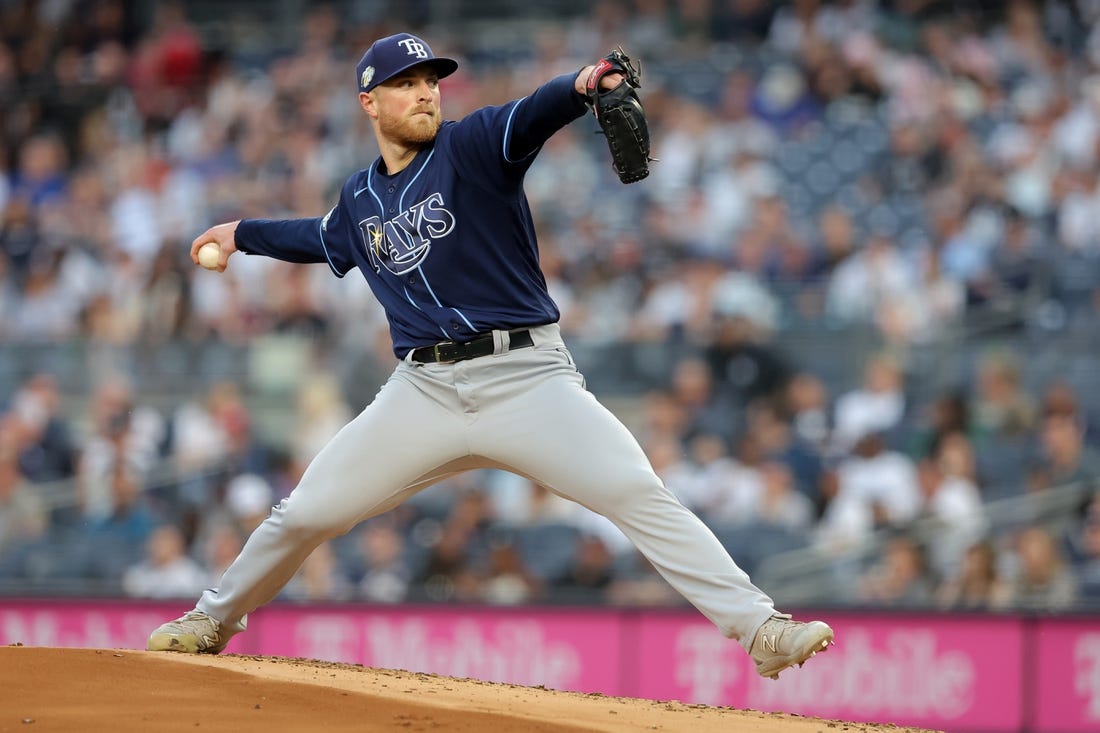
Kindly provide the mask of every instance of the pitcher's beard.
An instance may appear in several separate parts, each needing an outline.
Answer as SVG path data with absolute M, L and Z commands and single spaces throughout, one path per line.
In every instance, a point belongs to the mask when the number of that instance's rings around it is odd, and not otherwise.
M 406 119 L 380 121 L 381 130 L 386 137 L 400 144 L 411 147 L 421 146 L 433 141 L 441 125 L 441 117 L 436 114 L 429 117 L 418 115 Z

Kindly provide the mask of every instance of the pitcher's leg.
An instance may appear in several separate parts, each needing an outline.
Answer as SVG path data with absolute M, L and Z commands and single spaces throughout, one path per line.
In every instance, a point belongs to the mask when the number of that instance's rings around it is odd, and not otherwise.
M 729 637 L 736 638 L 748 651 L 759 626 L 776 612 L 772 600 L 752 583 L 706 525 L 664 487 L 635 438 L 620 421 L 583 388 L 579 377 L 562 376 L 543 380 L 514 405 L 504 404 L 483 414 L 476 433 L 475 451 L 500 461 L 612 520 L 669 583 Z
M 410 494 L 442 475 L 441 466 L 465 454 L 465 443 L 455 418 L 404 381 L 391 379 L 367 408 L 340 431 L 312 461 L 296 488 L 249 537 L 241 553 L 225 572 L 217 589 L 205 591 L 196 607 L 219 621 L 229 635 L 243 630 L 246 614 L 275 597 L 319 543 L 348 531 L 360 521 L 394 507 Z

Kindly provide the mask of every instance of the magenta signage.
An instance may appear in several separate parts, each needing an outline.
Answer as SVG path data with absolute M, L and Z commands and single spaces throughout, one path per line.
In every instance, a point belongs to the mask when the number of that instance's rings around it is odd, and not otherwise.
M 92 648 L 144 648 L 150 631 L 166 620 L 164 613 L 154 608 L 137 604 L 109 605 L 90 603 L 22 603 L 8 605 L 4 599 L 0 599 L 0 645 L 21 643 L 27 646 Z
M 1035 730 L 1063 733 L 1093 732 L 1100 730 L 1100 619 L 1082 620 L 1043 620 L 1035 623 L 1034 650 L 1037 660 L 1033 677 L 1037 693 L 1035 697 Z
M 759 677 L 741 648 L 723 640 L 707 623 L 686 623 L 682 616 L 643 618 L 639 645 L 647 650 L 643 673 L 637 683 L 639 697 L 679 700 L 858 721 L 895 723 L 956 731 L 964 729 L 1018 730 L 1021 717 L 1021 675 L 1022 625 L 1016 619 L 824 616 L 837 632 L 838 644 L 805 667 L 784 673 L 777 682 Z
M 1100 730 L 1100 619 L 827 614 L 823 617 L 836 629 L 839 644 L 804 668 L 785 672 L 777 682 L 758 678 L 746 653 L 694 613 L 593 609 L 510 609 L 431 607 L 305 606 L 273 604 L 251 615 L 248 631 L 229 644 L 230 652 L 311 658 L 570 690 L 788 712 L 833 719 L 910 725 L 962 733 L 1082 733 Z M 143 648 L 150 629 L 184 611 L 178 604 L 113 601 L 25 601 L 0 599 L 0 645 L 15 643 L 52 647 Z
M 80 648 L 127 649 L 144 649 L 149 635 L 154 628 L 188 610 L 185 604 L 146 604 L 131 602 L 63 601 L 28 602 L 0 598 L 0 645 L 19 643 L 30 646 Z M 226 651 L 241 653 L 256 653 L 247 636 L 232 640 Z
M 354 662 L 375 667 L 425 672 L 526 685 L 542 685 L 554 689 L 621 694 L 618 682 L 622 653 L 620 638 L 621 621 L 614 612 L 565 610 L 417 609 L 388 608 L 304 610 L 288 606 L 264 608 L 262 618 L 257 617 L 258 643 L 265 654 Z

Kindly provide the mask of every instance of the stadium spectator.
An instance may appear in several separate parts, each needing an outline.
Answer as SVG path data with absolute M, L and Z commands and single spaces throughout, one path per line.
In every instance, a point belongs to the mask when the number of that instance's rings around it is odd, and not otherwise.
M 1079 594 L 1077 580 L 1067 562 L 1067 558 L 1050 530 L 1040 525 L 1031 525 L 1021 529 L 1014 539 L 1013 550 L 1015 569 L 1010 579 L 1009 605 L 1015 609 L 1049 611 L 1066 610 L 1074 604 Z
M 105 513 L 91 517 L 76 530 L 77 555 L 74 559 L 75 566 L 67 571 L 79 577 L 94 578 L 112 584 L 118 583 L 125 569 L 134 563 L 135 559 L 142 556 L 147 540 L 158 524 L 158 520 L 152 509 L 140 475 L 132 467 L 120 463 L 112 466 L 106 480 L 109 492 Z
M 767 330 L 734 309 L 732 303 L 716 304 L 713 334 L 704 351 L 704 357 L 709 365 L 717 394 L 728 403 L 731 410 L 743 410 L 752 400 L 772 398 L 781 395 L 791 376 L 791 367 Z M 715 294 L 720 298 L 730 295 L 728 291 L 724 294 Z
M 719 379 L 706 361 L 698 357 L 690 356 L 681 359 L 673 366 L 670 378 L 670 392 L 687 419 L 682 434 L 687 437 L 703 433 L 719 435 L 728 438 L 732 436 L 737 417 L 734 406 L 719 389 Z
M 200 564 L 187 555 L 185 538 L 179 527 L 169 524 L 164 524 L 152 530 L 145 544 L 145 559 L 127 568 L 122 577 L 122 587 L 127 596 L 138 598 L 183 598 L 199 593 L 206 587 L 208 576 Z
M 970 410 L 980 435 L 989 435 L 991 439 L 1013 438 L 1033 429 L 1037 417 L 1034 397 L 1027 393 L 1020 381 L 1020 370 L 1016 358 L 1004 352 L 991 352 L 984 356 L 978 366 L 977 383 Z
M 152 350 L 165 344 L 185 338 L 188 334 L 191 288 L 181 255 L 184 249 L 176 240 L 167 240 L 155 255 L 140 294 L 140 299 L 144 306 L 141 311 L 138 340 L 145 348 Z
M 219 382 L 210 386 L 199 399 L 186 401 L 177 407 L 171 419 L 171 453 L 182 475 L 179 497 L 182 503 L 190 509 L 207 505 L 214 499 L 216 472 L 224 470 L 232 446 L 231 431 L 237 428 L 238 413 L 243 410 L 235 385 L 229 382 Z
M 908 302 L 914 299 L 917 281 L 913 268 L 906 262 L 894 241 L 885 235 L 877 234 L 869 237 L 863 247 L 849 256 L 833 270 L 826 289 L 825 314 L 841 325 L 864 325 L 879 326 L 878 319 L 883 312 L 888 312 L 895 301 Z
M 212 383 L 199 400 L 182 404 L 173 416 L 171 452 L 184 471 L 199 471 L 227 460 L 233 448 L 241 442 L 240 433 L 247 431 L 249 420 L 247 408 L 242 401 L 239 386 L 231 381 L 225 380 Z
M 1091 494 L 1084 506 L 1081 515 L 1070 536 L 1070 558 L 1080 589 L 1082 598 L 1091 605 L 1100 604 L 1100 489 Z
M 265 519 L 276 502 L 269 482 L 261 475 L 245 473 L 233 477 L 225 487 L 225 504 L 232 522 L 236 528 L 243 536 L 247 536 Z
M 1021 323 L 1026 317 L 1024 306 L 1033 306 L 1050 276 L 1050 267 L 1038 256 L 1037 230 L 1020 211 L 1010 207 L 1005 210 L 1003 218 L 1003 234 L 998 242 L 992 247 L 986 281 L 981 285 L 980 296 L 999 309 L 1015 311 Z
M 876 322 L 885 342 L 895 349 L 903 350 L 912 345 L 932 343 L 950 333 L 951 327 L 960 322 L 965 307 L 965 292 L 960 283 L 943 271 L 939 259 L 931 252 L 924 250 L 914 257 L 913 266 L 916 272 L 916 282 L 913 288 L 884 303 Z
M 964 433 L 947 434 L 940 442 L 935 453 L 918 464 L 918 473 L 923 495 L 923 515 L 935 523 L 937 540 L 928 552 L 931 565 L 940 577 L 951 575 L 969 547 L 988 531 L 988 520 L 982 511 L 982 496 L 975 481 L 975 461 L 972 448 Z
M 959 433 L 968 438 L 972 438 L 972 423 L 969 411 L 968 396 L 965 390 L 952 389 L 942 393 L 923 405 L 919 415 L 914 418 L 914 434 L 911 444 L 907 448 L 909 453 L 919 459 L 934 455 L 939 449 L 940 444 L 949 436 Z
M 953 574 L 945 579 L 936 590 L 936 605 L 947 610 L 990 611 L 1004 609 L 1010 601 L 1011 588 L 1002 576 L 998 564 L 998 555 L 994 544 L 988 540 L 982 540 L 967 548 L 959 565 Z
M 826 288 L 834 273 L 857 249 L 856 233 L 852 218 L 844 209 L 836 205 L 829 205 L 818 215 L 808 263 L 805 270 L 806 284 L 797 301 L 799 312 L 809 318 L 818 318 L 824 313 Z
M 17 455 L 0 441 L 0 558 L 9 558 L 22 545 L 30 545 L 44 537 L 48 526 L 48 516 L 44 504 L 29 481 L 24 476 L 20 468 Z
M 489 547 L 486 577 L 481 588 L 481 600 L 494 605 L 514 605 L 533 602 L 541 597 L 543 590 L 542 584 L 525 565 L 522 557 L 514 543 L 500 540 Z
M 829 406 L 830 399 L 827 387 L 819 377 L 807 371 L 801 371 L 794 374 L 780 398 L 786 412 L 790 414 L 792 427 L 796 436 L 814 449 L 818 455 L 824 455 L 831 441 L 832 428 Z
M 25 197 L 11 199 L 6 205 L 0 218 L 0 252 L 4 256 L 5 274 L 12 284 L 22 290 L 31 267 L 32 259 L 39 247 L 38 227 L 29 202 Z M 9 307 L 13 309 L 21 304 L 21 300 L 15 300 Z
M 1079 421 L 1087 421 L 1087 416 L 1083 414 L 1079 399 L 1073 387 L 1061 378 L 1056 378 L 1043 389 L 1039 399 L 1039 413 L 1044 417 L 1069 417 Z
M 897 359 L 888 354 L 879 354 L 869 359 L 864 368 L 861 386 L 838 396 L 834 409 L 834 421 L 833 436 L 836 452 L 843 454 L 852 449 L 860 439 L 870 433 L 886 433 L 899 424 L 905 415 L 906 401 L 902 368 Z
M 172 121 L 191 101 L 187 95 L 188 88 L 198 81 L 201 52 L 197 36 L 189 29 L 183 16 L 181 3 L 166 3 L 158 6 L 151 28 L 138 41 L 133 51 L 127 81 L 133 93 L 138 112 L 147 123 L 155 129 L 161 129 Z
M 724 323 L 730 323 L 728 339 L 734 347 L 745 341 L 761 340 L 777 328 L 781 314 L 780 303 L 763 280 L 766 268 L 767 244 L 760 232 L 750 232 L 740 237 L 733 267 L 713 285 L 711 305 L 719 330 Z
M 482 591 L 482 580 L 469 555 L 468 548 L 471 538 L 466 530 L 454 523 L 445 523 L 429 551 L 425 565 L 420 574 L 415 579 L 423 588 L 429 599 L 435 601 L 459 601 L 470 602 L 478 599 Z
M 94 521 L 110 516 L 117 508 L 114 484 L 116 478 L 144 474 L 153 468 L 166 438 L 165 421 L 158 411 L 147 406 L 135 404 L 136 397 L 131 383 L 122 379 L 113 379 L 98 386 L 92 395 L 91 414 L 93 434 L 86 440 L 78 462 L 77 475 L 81 511 L 85 517 Z
M 668 485 L 683 502 L 698 509 L 700 516 L 714 524 L 727 525 L 749 523 L 755 515 L 764 489 L 756 464 L 760 462 L 760 455 L 751 437 L 746 436 L 741 442 L 742 448 L 737 455 L 732 455 L 723 437 L 705 432 L 690 439 L 688 461 L 682 467 L 687 473 L 681 476 L 669 475 L 674 480 Z
M 635 551 L 626 554 L 615 563 L 616 570 L 614 578 L 605 591 L 604 597 L 610 605 L 634 607 L 683 605 L 684 601 L 641 554 Z
M 40 482 L 70 478 L 74 475 L 78 451 L 72 429 L 61 408 L 61 393 L 57 378 L 52 374 L 40 372 L 27 379 L 13 397 L 9 418 L 19 426 L 19 464 L 26 477 L 35 482 Z
M 604 595 L 616 576 L 613 554 L 605 542 L 595 534 L 583 533 L 578 543 L 573 561 L 565 575 L 554 582 L 552 588 L 548 591 L 552 596 L 581 601 L 602 601 Z
M 779 195 L 771 176 L 764 172 L 756 177 L 765 179 L 752 202 L 752 216 L 747 228 L 739 233 L 731 264 L 738 272 L 750 272 L 774 294 L 787 298 L 801 286 L 807 274 L 810 261 L 809 244 L 793 229 L 787 204 Z M 779 303 L 761 297 L 760 307 L 753 312 L 746 309 L 743 313 L 761 330 L 770 333 L 779 325 Z M 720 299 L 717 303 L 727 304 Z
M 67 169 L 70 163 L 63 141 L 53 132 L 45 131 L 28 138 L 18 150 L 17 165 L 11 184 L 13 201 L 25 201 L 27 207 L 21 210 L 26 214 L 33 214 L 34 210 L 62 194 L 67 186 Z
M 813 502 L 817 501 L 820 495 L 822 475 L 822 457 L 817 448 L 800 436 L 773 401 L 755 401 L 747 410 L 746 431 L 758 441 L 764 454 L 769 460 L 784 464 L 789 469 L 794 488 Z
M 358 597 L 368 601 L 382 603 L 398 603 L 404 600 L 408 593 L 412 572 L 405 559 L 405 537 L 397 528 L 384 521 L 374 521 L 366 524 L 357 534 L 358 553 L 356 559 L 361 565 L 353 569 L 353 579 L 357 579 Z
M 1047 383 L 1038 396 L 1040 414 L 1045 417 L 1063 416 L 1072 418 L 1078 424 L 1081 435 L 1085 443 L 1085 455 L 1096 455 L 1096 451 L 1100 451 L 1100 430 L 1095 429 L 1100 422 L 1100 402 L 1088 398 L 1084 393 L 1088 393 L 1088 387 L 1076 388 L 1063 376 L 1058 376 Z
M 886 543 L 883 557 L 864 573 L 859 579 L 857 593 L 861 602 L 873 606 L 914 608 L 926 608 L 932 604 L 935 585 L 935 578 L 926 561 L 925 548 L 909 535 L 899 534 Z
M 427 559 L 416 580 L 422 584 L 429 598 L 436 601 L 452 600 L 469 602 L 479 599 L 484 591 L 485 561 L 489 548 L 489 531 L 491 523 L 491 505 L 481 488 L 472 488 L 462 492 L 452 505 L 449 513 L 439 529 L 437 538 L 429 550 Z
M 1040 454 L 1029 478 L 1029 489 L 1037 491 L 1070 484 L 1093 486 L 1100 477 L 1100 457 L 1085 443 L 1080 422 L 1072 415 L 1053 413 L 1042 419 L 1040 426 Z
M 354 597 L 354 588 L 337 560 L 331 541 L 318 546 L 309 556 L 278 596 L 286 600 L 317 602 L 346 601 Z
M 200 588 L 212 587 L 239 553 L 244 541 L 244 536 L 237 526 L 223 518 L 211 519 L 199 530 L 193 544 L 198 548 L 196 555 L 203 570 L 205 579 Z
M 293 446 L 293 459 L 302 471 L 318 452 L 351 418 L 352 414 L 341 393 L 339 385 L 331 375 L 320 373 L 312 375 L 302 383 L 297 396 L 296 430 L 298 437 Z
M 760 526 L 782 530 L 792 534 L 800 534 L 812 528 L 815 520 L 815 505 L 811 499 L 796 489 L 792 471 L 786 464 L 776 461 L 770 461 L 763 464 L 760 470 L 763 481 L 763 492 L 759 502 L 756 519 Z
M 60 252 L 44 250 L 35 252 L 27 266 L 22 284 L 21 298 L 13 311 L 9 326 L 11 336 L 20 342 L 41 344 L 61 341 L 76 337 L 80 330 L 81 303 L 77 300 L 76 295 L 66 291 L 59 277 L 57 266 Z
M 819 526 L 819 540 L 827 549 L 835 551 L 857 546 L 865 540 L 878 528 L 901 528 L 917 517 L 921 504 L 921 499 L 916 467 L 905 454 L 886 450 L 882 436 L 876 433 L 869 433 L 858 440 L 850 456 L 842 460 L 837 467 L 835 495 L 828 498 L 828 504 Z

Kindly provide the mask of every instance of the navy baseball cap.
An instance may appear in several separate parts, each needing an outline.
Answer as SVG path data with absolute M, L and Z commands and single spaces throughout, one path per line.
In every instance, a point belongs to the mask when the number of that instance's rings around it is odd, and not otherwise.
M 453 73 L 459 65 L 454 59 L 434 56 L 430 46 L 420 38 L 407 33 L 399 33 L 375 41 L 365 53 L 357 65 L 357 79 L 360 92 L 369 92 L 376 86 L 411 67 L 421 64 L 428 64 L 434 68 L 440 79 Z

